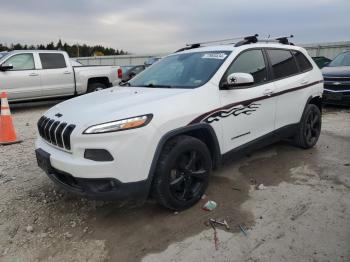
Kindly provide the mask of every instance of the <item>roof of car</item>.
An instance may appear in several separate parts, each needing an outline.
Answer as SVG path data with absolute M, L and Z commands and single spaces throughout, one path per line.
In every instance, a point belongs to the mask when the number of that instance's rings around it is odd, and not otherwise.
M 227 51 L 242 50 L 254 48 L 274 48 L 287 49 L 300 50 L 304 48 L 297 46 L 293 45 L 289 45 L 277 43 L 265 42 L 257 42 L 259 43 L 255 43 L 244 45 L 242 45 L 238 47 L 235 47 L 234 44 L 216 45 L 206 46 L 194 48 L 186 49 L 188 50 L 181 51 L 181 53 L 201 52 L 216 51 Z
M 37 52 L 46 53 L 55 53 L 60 52 L 62 53 L 66 51 L 58 50 L 14 50 L 12 51 L 8 51 L 11 53 L 24 53 L 22 52 L 31 53 Z

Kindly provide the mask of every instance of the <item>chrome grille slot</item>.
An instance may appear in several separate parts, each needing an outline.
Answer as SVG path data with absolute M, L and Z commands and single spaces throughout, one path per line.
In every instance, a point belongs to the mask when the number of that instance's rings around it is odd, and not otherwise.
M 58 127 L 56 131 L 56 140 L 57 144 L 59 147 L 63 147 L 63 142 L 62 135 L 63 131 L 67 125 L 68 124 L 64 122 L 62 123 L 58 126 Z
M 70 136 L 73 131 L 75 127 L 75 125 L 68 125 L 63 134 L 63 140 L 65 148 L 69 150 L 71 149 L 70 140 Z
M 58 121 L 57 121 L 53 123 L 49 131 L 49 135 L 51 143 L 55 145 L 57 145 L 55 132 L 57 127 L 58 126 L 60 122 Z
M 76 126 L 72 124 L 68 125 L 67 123 L 58 121 L 42 116 L 38 121 L 37 125 L 38 129 L 39 135 L 48 142 L 59 147 L 69 150 L 71 149 L 71 144 L 70 137 L 75 127 Z
M 49 132 L 50 128 L 54 122 L 53 118 L 52 120 L 51 118 L 47 123 L 44 129 L 44 137 L 49 143 L 50 141 Z

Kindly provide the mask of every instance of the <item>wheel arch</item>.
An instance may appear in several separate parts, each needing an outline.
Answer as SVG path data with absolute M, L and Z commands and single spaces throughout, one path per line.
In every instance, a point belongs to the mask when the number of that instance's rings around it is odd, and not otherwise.
M 305 112 L 307 105 L 312 104 L 316 105 L 320 110 L 321 114 L 322 112 L 322 97 L 319 95 L 313 95 L 315 96 L 310 96 L 307 101 L 305 105 L 301 115 L 300 117 L 299 124 Z
M 309 97 L 307 104 L 313 104 L 317 106 L 320 110 L 321 113 L 322 111 L 322 97 L 320 96 L 313 96 Z
M 213 163 L 213 168 L 217 168 L 221 163 L 221 153 L 219 143 L 215 131 L 211 125 L 202 123 L 198 123 L 200 124 L 196 124 L 183 127 L 170 131 L 164 135 L 160 139 L 155 151 L 149 172 L 148 178 L 149 192 L 153 181 L 154 175 L 157 164 L 161 153 L 165 145 L 169 140 L 174 138 L 180 135 L 186 135 L 194 137 L 200 140 L 206 144 L 211 154 Z
M 93 78 L 89 78 L 88 81 L 87 85 L 89 86 L 91 84 L 96 83 L 100 83 L 104 84 L 107 88 L 108 87 L 112 86 L 108 78 L 109 77 L 91 77 Z

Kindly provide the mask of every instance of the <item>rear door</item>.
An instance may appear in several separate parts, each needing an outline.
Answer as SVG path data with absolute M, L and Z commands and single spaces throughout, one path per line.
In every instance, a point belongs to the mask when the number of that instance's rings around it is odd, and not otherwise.
M 220 89 L 220 98 L 222 107 L 211 119 L 222 123 L 225 145 L 225 152 L 252 141 L 269 133 L 274 130 L 275 108 L 276 99 L 273 95 L 274 89 L 274 84 L 269 81 L 268 67 L 266 57 L 261 49 L 249 49 L 239 54 L 229 67 L 222 78 L 220 87 L 231 73 L 251 73 L 254 79 L 254 85 L 245 87 L 236 88 L 229 90 Z
M 298 123 L 302 114 L 306 102 L 305 98 L 308 91 L 305 89 L 309 83 L 309 78 L 308 76 L 312 67 L 310 63 L 302 53 L 298 52 L 294 53 L 296 57 L 292 56 L 294 51 L 283 49 L 267 49 L 266 51 L 271 65 L 271 69 L 274 80 L 276 99 L 276 113 L 275 130 L 289 125 Z M 299 62 L 297 65 L 297 59 Z
M 42 52 L 44 53 L 39 53 L 42 69 L 42 88 L 43 96 L 56 96 L 73 95 L 75 90 L 75 82 L 72 67 L 67 62 L 63 53 L 46 53 Z
M 0 91 L 7 91 L 9 100 L 22 100 L 28 99 L 37 98 L 41 96 L 41 81 L 40 70 L 38 70 L 35 62 L 35 58 L 33 53 L 22 53 L 18 54 L 15 54 L 11 56 L 1 64 L 7 66 L 12 64 L 13 69 L 5 71 L 0 71 Z

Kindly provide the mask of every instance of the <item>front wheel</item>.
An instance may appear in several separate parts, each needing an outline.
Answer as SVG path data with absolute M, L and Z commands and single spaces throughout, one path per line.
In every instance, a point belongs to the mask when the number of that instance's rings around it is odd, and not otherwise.
M 322 117 L 320 109 L 316 105 L 312 104 L 308 104 L 306 107 L 301 120 L 299 126 L 297 133 L 294 139 L 294 144 L 299 147 L 306 149 L 313 147 L 317 143 L 321 130 Z
M 154 196 L 161 205 L 173 210 L 182 210 L 190 207 L 200 200 L 207 187 L 210 173 L 212 168 L 212 164 L 211 155 L 206 145 L 200 140 L 190 136 L 180 136 L 167 142 L 162 152 L 156 169 L 152 192 Z

